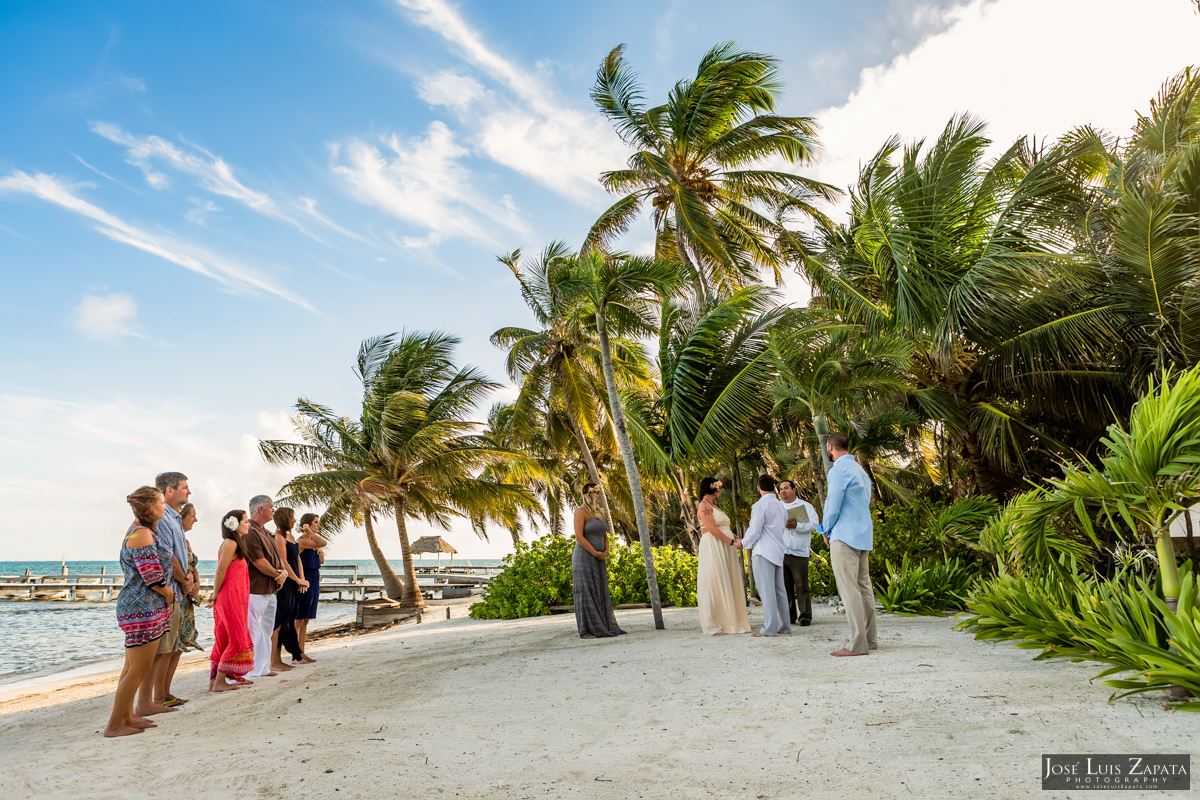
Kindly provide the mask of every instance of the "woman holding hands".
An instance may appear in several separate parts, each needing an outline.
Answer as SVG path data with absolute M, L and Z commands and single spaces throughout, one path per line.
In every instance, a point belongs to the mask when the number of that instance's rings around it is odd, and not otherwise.
M 214 630 L 215 642 L 210 654 L 210 691 L 218 692 L 238 688 L 236 684 L 252 682 L 241 677 L 252 671 L 254 660 L 253 642 L 247 623 L 249 596 L 249 573 L 242 537 L 248 530 L 249 518 L 243 510 L 233 510 L 224 515 L 221 522 L 222 541 L 218 553 L 218 562 L 213 591 L 207 605 L 214 610 Z M 230 686 L 226 678 L 236 682 Z
M 698 515 L 702 535 L 698 553 L 697 602 L 702 630 L 707 635 L 744 634 L 750 632 L 743 579 L 743 572 L 738 556 L 739 539 L 732 533 L 730 519 L 716 504 L 722 489 L 722 483 L 710 476 L 701 481 Z
M 299 527 L 300 535 L 296 540 L 299 550 L 299 559 L 303 576 L 309 583 L 309 589 L 301 596 L 295 622 L 297 636 L 304 663 L 311 663 L 316 660 L 309 657 L 306 650 L 307 628 L 310 621 L 316 618 L 319 599 L 321 556 L 320 550 L 329 544 L 319 533 L 320 520 L 318 514 L 306 513 L 301 517 Z
M 574 514 L 574 529 L 576 543 L 572 556 L 573 599 L 579 637 L 585 639 L 616 636 L 626 633 L 618 626 L 612 604 L 605 560 L 608 555 L 608 524 L 604 514 L 600 487 L 589 482 L 584 488 L 584 503 Z
M 156 724 L 134 710 L 134 700 L 140 685 L 150 672 L 158 649 L 158 641 L 170 628 L 171 606 L 176 597 L 163 568 L 159 544 L 154 534 L 165 512 L 165 501 L 162 493 L 153 487 L 143 486 L 125 498 L 133 510 L 134 520 L 124 538 L 120 553 L 124 582 L 117 601 L 117 622 L 125 636 L 125 663 L 115 694 L 110 719 L 104 731 L 104 737 L 116 737 L 140 733 Z M 173 709 L 158 707 L 148 713 Z

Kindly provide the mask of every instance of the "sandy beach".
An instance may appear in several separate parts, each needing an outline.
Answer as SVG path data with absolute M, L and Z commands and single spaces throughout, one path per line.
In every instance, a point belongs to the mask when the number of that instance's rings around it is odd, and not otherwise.
M 571 616 L 480 622 L 458 617 L 313 645 L 318 663 L 219 697 L 205 693 L 206 661 L 182 667 L 175 691 L 193 701 L 145 734 L 109 741 L 100 737 L 116 676 L 96 676 L 88 682 L 0 701 L 0 787 L 8 798 L 323 798 L 378 797 L 549 798 L 1040 797 L 1040 754 L 1193 752 L 1200 720 L 1190 714 L 1164 711 L 1160 696 L 1144 696 L 1107 705 L 1108 689 L 1087 684 L 1097 664 L 1034 663 L 1029 652 L 955 633 L 951 619 L 880 617 L 880 650 L 868 658 L 832 659 L 827 654 L 844 642 L 845 618 L 820 605 L 813 626 L 773 640 L 700 636 L 695 608 L 666 610 L 667 631 L 654 631 L 649 611 L 617 612 L 627 637 L 580 642 Z

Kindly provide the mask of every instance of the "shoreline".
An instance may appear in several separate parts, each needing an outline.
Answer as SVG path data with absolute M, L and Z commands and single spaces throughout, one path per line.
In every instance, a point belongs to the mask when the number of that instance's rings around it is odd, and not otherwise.
M 124 658 L 123 653 L 65 669 L 17 677 L 13 680 L 0 683 L 0 716 L 6 714 L 5 705 L 13 701 L 101 683 L 115 682 L 123 668 Z M 352 616 L 340 617 L 310 631 L 310 644 L 349 635 L 356 636 L 368 636 L 390 630 L 392 626 L 360 629 L 346 634 L 332 633 L 355 621 Z M 180 659 L 177 676 L 197 670 L 196 664 L 209 664 L 209 651 L 191 651 L 184 652 Z M 426 601 L 430 610 L 437 608 L 467 606 L 478 600 L 478 596 L 444 601 L 440 600 Z M 352 601 L 327 601 L 353 606 Z
M 176 692 L 193 701 L 142 735 L 107 741 L 99 736 L 111 704 L 112 678 L 0 703 L 0 780 L 11 797 L 80 796 L 111 798 L 155 796 L 182 772 L 206 776 L 197 796 L 258 796 L 272 799 L 374 797 L 384 785 L 398 796 L 486 798 L 766 797 L 1044 797 L 1038 777 L 1041 753 L 1191 752 L 1200 733 L 1189 714 L 1163 711 L 1163 697 L 1146 695 L 1107 704 L 1109 689 L 1087 683 L 1100 665 L 1032 661 L 1031 652 L 954 633 L 951 618 L 879 616 L 880 650 L 860 659 L 831 659 L 827 654 L 845 642 L 846 618 L 818 606 L 812 626 L 776 639 L 701 636 L 696 609 L 667 609 L 665 631 L 655 631 L 649 610 L 616 612 L 627 636 L 581 642 L 571 615 L 488 621 L 443 619 L 315 643 L 311 649 L 318 662 L 232 693 L 209 694 L 200 663 L 180 668 Z

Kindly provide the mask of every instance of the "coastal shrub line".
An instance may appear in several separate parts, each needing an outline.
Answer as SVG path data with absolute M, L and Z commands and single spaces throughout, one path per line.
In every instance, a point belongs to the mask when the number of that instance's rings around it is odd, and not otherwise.
M 572 604 L 572 581 L 571 558 L 575 543 L 573 538 L 548 535 L 529 543 L 517 542 L 515 553 L 505 557 L 503 571 L 488 585 L 480 601 L 470 607 L 470 616 L 475 619 L 511 619 L 549 614 L 551 606 Z M 679 606 L 696 606 L 697 559 L 694 555 L 668 547 L 654 548 L 655 571 L 663 602 Z M 606 561 L 613 605 L 650 602 L 647 578 L 640 548 L 627 546 L 614 541 L 610 545 L 610 554 Z

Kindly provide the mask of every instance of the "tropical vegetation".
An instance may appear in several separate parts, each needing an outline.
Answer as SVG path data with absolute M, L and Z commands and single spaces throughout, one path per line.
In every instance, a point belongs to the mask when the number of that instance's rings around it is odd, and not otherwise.
M 1190 69 L 1168 80 L 1124 140 L 1084 125 L 1055 139 L 992 143 L 983 120 L 956 115 L 934 141 L 889 139 L 866 161 L 838 212 L 839 191 L 804 174 L 821 152 L 816 120 L 780 113 L 781 83 L 776 59 L 726 42 L 705 53 L 694 74 L 651 101 L 617 46 L 598 68 L 591 98 L 630 150 L 629 159 L 597 177 L 616 199 L 578 243 L 553 242 L 531 259 L 517 250 L 499 257 L 532 315 L 494 332 L 516 399 L 493 405 L 481 427 L 467 422 L 495 385 L 474 369 L 453 367 L 448 336 L 410 334 L 368 342 L 358 360 L 364 395 L 361 415 L 350 420 L 303 399 L 296 406 L 301 443 L 263 442 L 263 454 L 274 463 L 300 463 L 308 470 L 284 489 L 296 501 L 330 503 L 329 523 L 363 522 L 375 553 L 374 522 L 390 514 L 406 544 L 406 518 L 444 525 L 453 514 L 506 529 L 519 549 L 476 612 L 480 617 L 540 613 L 569 600 L 569 509 L 579 504 L 585 482 L 602 486 L 617 554 L 608 564 L 615 595 L 650 603 L 662 628 L 661 602 L 686 603 L 686 556 L 695 552 L 697 485 L 706 474 L 723 478 L 733 525 L 745 526 L 757 474 L 770 472 L 822 507 L 829 433 L 840 429 L 873 481 L 878 544 L 872 571 L 884 607 L 904 614 L 969 609 L 967 629 L 1133 670 L 1135 686 L 1195 685 L 1195 590 L 1168 531 L 1192 520 L 1183 511 L 1200 501 L 1200 81 Z M 649 252 L 626 239 L 641 212 L 648 212 L 656 236 Z M 804 308 L 785 302 L 778 286 L 785 279 L 808 283 L 813 295 Z M 410 604 L 419 601 L 405 543 L 405 575 L 384 580 Z M 1067 592 L 1083 592 L 1071 607 L 1079 634 L 1048 615 Z M 814 593 L 833 593 L 820 542 L 813 565 Z

